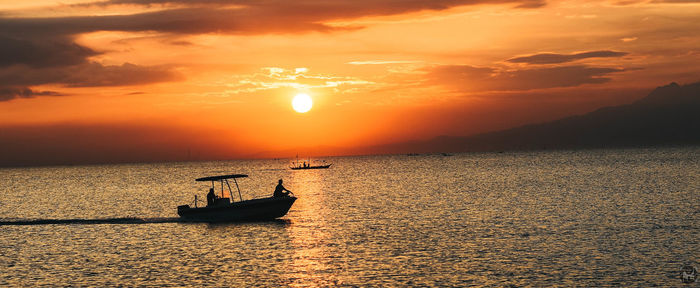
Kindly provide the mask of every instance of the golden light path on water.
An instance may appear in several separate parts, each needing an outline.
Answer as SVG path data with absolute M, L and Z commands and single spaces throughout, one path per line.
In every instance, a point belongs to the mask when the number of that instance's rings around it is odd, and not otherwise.
M 324 273 L 318 273 L 328 269 L 323 260 L 329 256 L 324 244 L 330 236 L 327 222 L 324 216 L 325 212 L 321 209 L 326 197 L 321 184 L 325 179 L 319 171 L 296 171 L 290 176 L 293 183 L 304 183 L 303 192 L 295 207 L 297 217 L 292 225 L 287 227 L 292 244 L 295 248 L 292 260 L 292 269 L 289 277 L 294 280 L 289 286 L 296 287 L 324 287 L 334 284 L 339 284 L 337 279 L 330 278 Z

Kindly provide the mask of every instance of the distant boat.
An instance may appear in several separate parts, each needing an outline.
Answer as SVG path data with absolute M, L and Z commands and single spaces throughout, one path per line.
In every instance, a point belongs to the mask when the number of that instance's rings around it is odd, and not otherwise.
M 294 162 L 293 166 L 288 167 L 293 170 L 317 169 L 324 169 L 331 168 L 329 167 L 333 164 L 326 164 L 316 165 L 312 164 L 311 160 L 299 162 L 298 158 L 298 154 L 296 162 Z M 325 162 L 325 160 L 322 161 Z
M 188 221 L 215 222 L 251 221 L 260 220 L 270 220 L 284 216 L 289 210 L 297 198 L 293 196 L 275 197 L 262 198 L 249 200 L 243 200 L 236 178 L 243 178 L 249 176 L 241 173 L 230 175 L 212 176 L 195 179 L 195 181 L 211 181 L 212 185 L 211 189 L 214 189 L 216 180 L 220 183 L 221 191 L 221 197 L 214 195 L 207 205 L 203 207 L 198 207 L 197 202 L 197 196 L 195 196 L 195 208 L 188 205 L 182 205 L 177 207 L 177 212 L 181 219 Z M 224 182 L 228 188 L 229 195 L 233 195 L 228 179 L 233 179 L 237 189 L 241 201 L 231 203 L 231 199 L 224 197 Z
M 309 164 L 308 166 L 296 166 L 290 167 L 290 169 L 295 170 L 314 169 L 324 169 L 331 168 L 329 167 L 333 164 L 321 165 L 313 165 Z

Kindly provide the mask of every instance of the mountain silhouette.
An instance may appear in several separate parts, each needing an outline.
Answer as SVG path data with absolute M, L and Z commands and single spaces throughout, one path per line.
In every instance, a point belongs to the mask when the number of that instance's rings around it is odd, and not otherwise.
M 681 86 L 675 83 L 656 88 L 647 96 L 628 105 L 601 108 L 592 112 L 545 123 L 527 125 L 505 130 L 464 137 L 441 136 L 427 141 L 417 141 L 378 146 L 368 148 L 371 154 L 391 151 L 428 153 L 433 152 L 462 152 L 520 150 L 599 148 L 663 146 L 674 145 L 700 145 L 700 82 Z

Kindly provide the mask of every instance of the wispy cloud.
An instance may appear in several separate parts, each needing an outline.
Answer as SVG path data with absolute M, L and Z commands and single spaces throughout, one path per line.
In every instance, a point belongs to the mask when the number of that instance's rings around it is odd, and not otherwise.
M 396 64 L 407 64 L 420 63 L 423 61 L 410 61 L 390 60 L 369 60 L 365 61 L 354 61 L 348 62 L 345 64 L 356 65 L 377 65 Z
M 62 96 L 67 94 L 50 91 L 35 91 L 29 87 L 38 85 L 51 84 L 67 87 L 91 87 L 114 86 L 128 86 L 181 80 L 185 77 L 171 67 L 163 66 L 144 66 L 127 63 L 120 65 L 104 65 L 94 62 L 84 64 L 62 67 L 35 68 L 22 65 L 11 66 L 0 70 L 0 92 L 2 100 L 6 101 L 21 98 L 31 98 L 39 96 Z
M 492 67 L 477 67 L 466 65 L 440 65 L 423 69 L 427 72 L 428 84 L 440 85 L 463 91 L 516 91 L 562 87 L 571 87 L 586 84 L 600 84 L 612 80 L 609 76 L 613 73 L 621 72 L 626 70 L 619 68 L 597 67 L 591 67 L 580 65 L 537 68 L 533 69 L 509 70 L 503 70 Z
M 27 87 L 16 87 L 6 86 L 4 87 L 0 86 L 0 102 L 5 101 L 9 101 L 14 99 L 25 98 L 33 98 L 39 96 L 62 96 L 62 94 L 58 92 L 52 91 L 39 91 L 33 90 Z
M 555 64 L 571 62 L 578 60 L 590 58 L 613 57 L 621 57 L 629 54 L 625 52 L 621 52 L 605 50 L 598 51 L 592 51 L 569 54 L 543 53 L 527 56 L 513 58 L 506 60 L 509 62 L 516 63 L 539 64 Z
M 0 67 L 4 67 L 21 64 L 39 68 L 46 67 L 67 66 L 85 63 L 87 58 L 93 56 L 100 54 L 89 48 L 75 43 L 67 37 L 61 37 L 21 38 L 5 36 L 0 31 L 0 63 Z
M 311 31 L 328 32 L 336 30 L 356 29 L 361 27 L 338 27 L 327 23 L 335 20 L 354 19 L 362 17 L 395 15 L 427 10 L 439 11 L 459 6 L 483 4 L 513 4 L 525 8 L 535 8 L 542 7 L 544 1 L 534 0 L 446 0 L 400 1 L 394 0 L 360 1 L 353 0 L 321 1 L 309 0 L 291 1 L 279 0 L 257 1 L 242 0 L 238 1 L 193 1 L 175 0 L 171 1 L 149 0 L 118 0 L 93 2 L 98 6 L 126 4 L 143 5 L 174 4 L 161 10 L 132 14 L 102 15 L 97 17 L 93 14 L 62 17 L 28 18 L 0 18 L 0 30 L 13 35 L 73 35 L 98 31 L 128 31 L 132 32 L 151 31 L 166 33 L 185 34 L 217 33 L 232 34 L 299 33 Z
M 291 88 L 299 90 L 308 90 L 328 88 L 343 88 L 343 90 L 351 90 L 358 86 L 371 85 L 373 82 L 353 77 L 334 76 L 313 74 L 308 73 L 308 68 L 301 73 L 299 68 L 291 69 L 287 69 L 276 67 L 266 67 L 261 70 L 266 73 L 257 73 L 245 75 L 239 75 L 234 77 L 235 81 L 229 81 L 232 83 L 226 84 L 228 94 L 250 93 L 267 90 L 286 88 Z

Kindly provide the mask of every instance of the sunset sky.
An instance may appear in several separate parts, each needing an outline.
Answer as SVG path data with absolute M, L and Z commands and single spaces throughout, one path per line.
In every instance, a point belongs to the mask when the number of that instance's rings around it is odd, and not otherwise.
M 261 154 L 287 157 L 304 148 L 327 147 L 341 155 L 346 148 L 434 138 L 441 135 L 464 136 L 585 113 L 605 106 L 627 104 L 646 95 L 652 88 L 673 82 L 686 83 L 700 81 L 700 1 L 575 1 L 347 0 L 331 1 L 309 0 L 200 0 L 15 1 L 0 0 L 0 146 L 15 163 L 57 163 L 64 159 L 120 159 L 137 161 L 246 158 Z M 291 101 L 299 93 L 309 94 L 314 105 L 306 114 L 293 111 Z

